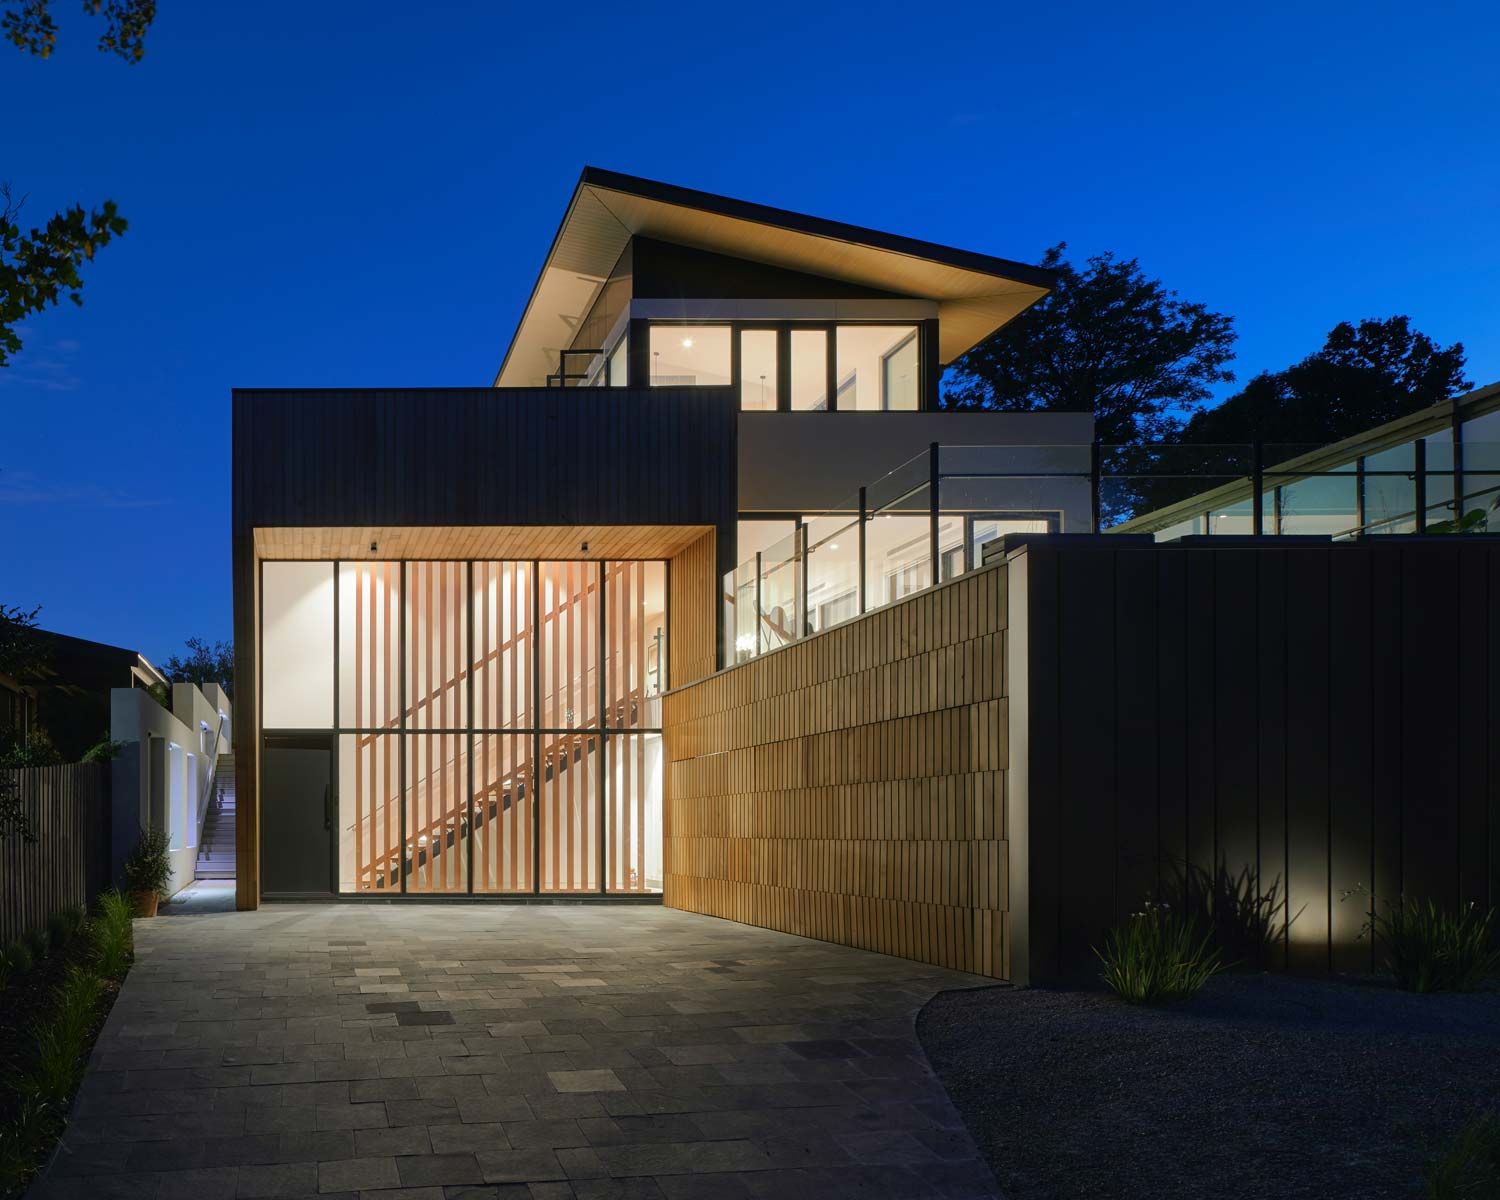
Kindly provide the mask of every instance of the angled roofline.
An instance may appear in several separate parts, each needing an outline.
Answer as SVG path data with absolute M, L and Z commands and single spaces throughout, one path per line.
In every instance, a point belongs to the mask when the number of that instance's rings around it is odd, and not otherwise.
M 592 185 L 720 215 L 924 259 L 1049 289 L 1056 284 L 1057 272 L 1037 266 L 818 217 L 586 165 L 579 178 L 578 187 Z
M 492 384 L 498 385 L 515 351 L 520 336 L 532 312 L 548 268 L 567 229 L 574 207 L 585 188 L 594 187 L 712 214 L 917 259 L 1049 291 L 1055 286 L 1059 273 L 1046 268 L 770 206 L 587 165 L 581 171 L 510 338 Z

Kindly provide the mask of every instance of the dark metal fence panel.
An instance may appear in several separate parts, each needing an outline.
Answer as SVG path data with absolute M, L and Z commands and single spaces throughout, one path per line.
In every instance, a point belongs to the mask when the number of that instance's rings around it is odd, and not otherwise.
M 73 905 L 90 905 L 109 881 L 110 764 L 87 763 L 0 771 L 0 787 L 13 786 L 23 812 L 37 836 L 33 843 L 12 835 L 0 842 L 0 944 L 6 944 L 31 929 L 42 927 L 52 914 Z
M 1110 545 L 1108 539 L 1043 539 L 1025 548 L 1028 627 L 1010 633 L 1027 639 L 1025 697 L 1028 767 L 1022 788 L 1029 830 L 1031 979 L 1095 979 L 1104 932 L 1149 900 L 1175 899 L 1185 872 L 1207 892 L 1202 909 L 1270 926 L 1266 944 L 1241 955 L 1268 968 L 1367 971 L 1379 966 L 1379 950 L 1364 931 L 1375 902 L 1431 898 L 1447 908 L 1500 901 L 1500 541 L 1452 536 L 1392 538 L 1341 544 L 1235 539 L 1224 545 Z

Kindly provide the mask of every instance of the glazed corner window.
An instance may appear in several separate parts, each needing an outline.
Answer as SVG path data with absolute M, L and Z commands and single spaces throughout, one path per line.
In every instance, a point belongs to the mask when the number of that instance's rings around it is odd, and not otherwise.
M 628 333 L 621 336 L 608 355 L 608 385 L 612 387 L 622 387 L 627 385 L 628 375 Z
M 654 325 L 649 330 L 650 380 L 651 386 L 728 386 L 731 382 L 731 328 L 726 326 Z
M 896 411 L 919 409 L 919 362 L 917 329 L 913 326 L 839 326 L 836 332 L 837 406 L 840 410 Z
M 741 409 L 749 411 L 772 411 L 778 408 L 778 333 L 773 329 L 746 329 L 739 332 L 741 382 L 740 387 Z

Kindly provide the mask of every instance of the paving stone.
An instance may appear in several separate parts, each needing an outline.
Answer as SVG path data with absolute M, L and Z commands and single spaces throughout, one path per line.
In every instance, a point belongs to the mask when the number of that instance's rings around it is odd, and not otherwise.
M 137 959 L 100 1038 L 71 1119 L 66 1145 L 35 1189 L 36 1196 L 249 1197 L 384 1197 L 388 1200 L 497 1200 L 501 1197 L 662 1200 L 666 1197 L 978 1197 L 998 1194 L 962 1123 L 927 1065 L 913 1034 L 914 1013 L 939 989 L 987 982 L 920 964 L 659 908 L 412 906 L 277 905 L 208 919 L 167 913 L 137 928 Z

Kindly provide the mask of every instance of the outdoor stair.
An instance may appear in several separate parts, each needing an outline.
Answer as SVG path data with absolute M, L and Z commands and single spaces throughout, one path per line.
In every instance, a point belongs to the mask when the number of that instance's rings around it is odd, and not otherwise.
M 216 769 L 215 794 L 205 819 L 195 870 L 197 879 L 234 879 L 236 874 L 235 853 L 235 824 L 236 818 L 234 758 L 232 754 L 219 755 Z

